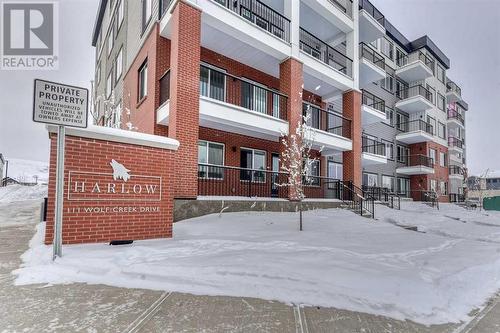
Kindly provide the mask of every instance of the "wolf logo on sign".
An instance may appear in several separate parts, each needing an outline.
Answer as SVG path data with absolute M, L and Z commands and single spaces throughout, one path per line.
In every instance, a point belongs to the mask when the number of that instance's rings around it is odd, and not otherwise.
M 129 175 L 130 170 L 126 169 L 123 165 L 113 159 L 112 159 L 110 163 L 111 166 L 113 170 L 113 179 L 116 180 L 121 179 L 125 181 L 126 182 L 131 178 L 130 173 Z

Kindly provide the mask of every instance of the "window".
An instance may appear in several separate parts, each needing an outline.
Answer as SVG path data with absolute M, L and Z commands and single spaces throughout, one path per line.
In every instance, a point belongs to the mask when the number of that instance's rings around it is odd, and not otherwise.
M 152 10 L 152 0 L 142 0 L 142 31 L 144 32 L 151 18 Z
M 386 188 L 387 189 L 391 191 L 389 192 L 394 192 L 395 186 L 395 178 L 391 176 L 388 176 L 382 175 L 382 187 Z
M 118 3 L 117 16 L 116 15 L 117 23 L 117 30 L 119 30 L 123 21 L 124 15 L 124 1 L 126 0 L 121 0 L 119 4 Z
M 439 122 L 438 123 L 438 136 L 443 139 L 447 138 L 446 137 L 446 127 L 443 123 Z
M 376 174 L 367 173 L 363 173 L 363 186 L 372 187 L 377 187 L 378 185 L 378 175 Z
M 318 160 L 314 160 L 308 159 L 309 167 L 307 171 L 307 176 L 304 182 L 305 184 L 315 186 L 319 186 L 320 184 L 320 161 Z
M 410 188 L 410 180 L 406 178 L 398 178 L 397 181 L 397 188 L 398 194 L 402 194 L 406 196 L 409 196 Z
M 446 76 L 445 74 L 445 70 L 438 62 L 437 67 L 436 76 L 440 82 L 441 81 L 444 85 L 445 83 Z
M 437 128 L 436 124 L 436 120 L 435 118 L 428 115 L 427 118 L 427 123 L 431 125 L 432 127 L 432 134 L 435 135 L 436 133 Z
M 386 150 L 386 155 L 387 159 L 392 160 L 394 160 L 394 143 L 389 141 L 383 140 L 382 138 L 382 142 L 385 144 Z
M 258 182 L 265 182 L 265 173 L 257 170 L 266 170 L 266 152 L 258 150 L 243 148 L 241 148 L 240 157 L 240 164 L 241 168 L 248 169 L 250 170 L 240 170 L 240 179 L 242 180 Z
M 428 84 L 427 83 L 426 87 L 429 92 L 430 92 L 430 96 L 431 100 L 430 100 L 434 105 L 436 102 L 436 97 L 435 99 L 436 93 L 435 89 Z
M 396 126 L 398 130 L 403 131 L 407 131 L 408 129 L 408 116 L 398 112 L 397 114 L 396 112 Z
M 392 60 L 394 60 L 394 46 L 393 42 L 385 38 L 382 38 L 381 41 L 381 52 L 387 57 Z
M 399 66 L 404 66 L 405 64 L 405 53 L 401 50 L 398 48 L 396 48 L 396 64 Z
M 224 145 L 219 143 L 199 140 L 198 145 L 198 177 L 202 178 L 221 179 L 223 178 L 223 170 L 222 166 L 224 165 Z
M 432 163 L 437 163 L 436 156 L 436 150 L 434 149 L 429 149 L 429 156 L 432 160 Z
M 391 125 L 389 126 L 394 126 L 394 110 L 386 106 L 385 109 L 386 116 L 386 120 L 385 123 Z
M 147 59 L 146 59 L 139 69 L 138 74 L 139 79 L 138 92 L 138 97 L 140 102 L 143 99 L 147 96 L 147 82 L 148 76 L 147 71 L 148 67 L 147 63 Z
M 445 97 L 439 93 L 436 95 L 438 96 L 437 99 L 437 105 L 440 110 L 445 111 Z
M 436 192 L 437 188 L 437 181 L 435 179 L 431 179 L 430 182 L 430 191 L 435 192 Z
M 97 67 L 96 72 L 96 85 L 98 85 L 100 83 L 101 79 L 101 65 L 100 63 Z
M 116 128 L 120 128 L 121 126 L 122 105 L 121 101 L 116 107 L 113 116 L 112 123 L 112 127 Z
M 123 49 L 121 48 L 116 58 L 115 65 L 115 84 L 120 79 L 123 71 Z
M 222 101 L 225 101 L 225 75 L 222 71 L 216 70 L 210 67 L 202 66 L 200 72 L 200 94 L 203 96 Z M 243 91 L 243 84 L 242 89 Z
M 333 161 L 328 161 L 328 165 L 327 176 L 329 178 L 342 180 L 343 178 L 343 166 L 341 163 L 337 163 Z
M 406 98 L 408 85 L 402 81 L 398 79 L 396 81 L 396 96 L 401 99 L 402 99 Z
M 113 27 L 113 23 L 110 25 L 111 29 L 108 36 L 107 41 L 108 39 L 107 45 L 108 43 L 108 56 L 109 56 L 112 50 L 114 43 Z
M 244 81 L 241 81 L 241 106 L 250 110 L 256 111 L 262 113 L 267 113 L 267 90 L 264 88 L 257 85 L 257 84 Z
M 446 153 L 440 152 L 439 155 L 439 165 L 442 167 L 446 167 L 447 165 L 447 155 Z
M 106 98 L 109 99 L 111 95 L 112 91 L 112 72 L 110 72 L 107 77 L 106 84 Z
M 394 89 L 394 78 L 391 74 L 387 73 L 386 72 L 386 77 L 380 81 L 380 86 L 384 89 L 392 93 L 393 93 Z
M 398 162 L 402 163 L 406 163 L 409 149 L 405 147 L 398 145 L 397 146 L 397 152 L 396 157 Z

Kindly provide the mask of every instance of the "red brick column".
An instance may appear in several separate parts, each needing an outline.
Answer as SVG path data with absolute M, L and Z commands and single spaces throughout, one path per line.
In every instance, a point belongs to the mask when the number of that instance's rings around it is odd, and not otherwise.
M 171 75 L 169 126 L 168 132 L 169 136 L 176 139 L 181 143 L 174 163 L 176 174 L 174 186 L 174 197 L 179 198 L 197 198 L 197 165 L 198 157 L 197 148 L 199 125 L 199 89 L 200 67 L 201 12 L 197 9 L 180 0 L 176 5 L 172 17 L 171 55 L 170 59 Z
M 346 181 L 352 181 L 356 186 L 361 187 L 362 183 L 362 130 L 361 107 L 361 92 L 352 90 L 343 94 L 343 115 L 351 120 L 350 132 L 352 141 L 352 150 L 350 151 L 343 152 L 343 179 Z
M 287 119 L 289 123 L 289 133 L 294 134 L 298 125 L 302 120 L 302 106 L 303 84 L 303 64 L 299 61 L 293 58 L 289 58 L 280 64 L 280 90 L 288 96 L 287 103 Z M 289 199 L 296 199 L 296 193 L 290 188 L 289 195 Z

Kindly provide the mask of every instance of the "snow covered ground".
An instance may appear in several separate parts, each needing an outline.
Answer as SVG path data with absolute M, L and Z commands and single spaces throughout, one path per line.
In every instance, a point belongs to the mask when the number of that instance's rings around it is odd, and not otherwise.
M 16 201 L 33 200 L 38 199 L 42 199 L 47 196 L 47 185 L 43 184 L 39 184 L 34 186 L 10 185 L 5 187 L 0 187 L 0 204 L 4 203 L 8 203 Z
M 439 211 L 419 203 L 402 203 L 402 211 L 396 211 L 377 205 L 377 221 L 360 217 L 348 211 L 338 209 L 320 210 L 305 213 L 305 231 L 297 231 L 297 213 L 230 213 L 200 217 L 174 224 L 174 239 L 138 241 L 131 245 L 114 247 L 103 244 L 64 246 L 64 258 L 51 262 L 51 248 L 42 244 L 44 227 L 40 224 L 27 252 L 23 256 L 24 266 L 15 271 L 17 284 L 86 282 L 92 284 L 104 284 L 123 287 L 134 287 L 212 295 L 247 296 L 292 303 L 334 307 L 377 314 L 429 324 L 466 321 L 470 311 L 479 307 L 500 288 L 500 213 L 470 212 L 453 205 L 442 205 Z M 406 230 L 394 224 L 417 225 L 422 232 Z
M 9 177 L 20 181 L 27 182 L 35 182 L 36 177 L 39 183 L 48 183 L 48 163 L 39 161 L 27 160 L 23 159 L 9 158 L 8 173 Z

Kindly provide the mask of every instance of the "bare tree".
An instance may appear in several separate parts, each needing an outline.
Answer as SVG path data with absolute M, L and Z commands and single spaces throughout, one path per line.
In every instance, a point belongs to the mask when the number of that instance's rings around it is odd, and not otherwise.
M 114 128 L 121 128 L 133 131 L 138 129 L 136 128 L 131 121 L 130 100 L 130 92 L 127 93 L 122 100 L 116 97 L 114 90 L 108 98 L 103 94 L 96 96 L 94 105 L 100 104 L 103 108 L 102 115 L 98 108 L 94 107 L 92 108 L 91 113 L 93 118 L 94 124 L 98 124 L 102 117 L 102 122 L 104 126 Z
M 276 184 L 278 186 L 285 186 L 289 188 L 290 194 L 290 200 L 299 202 L 299 230 L 303 231 L 302 206 L 302 202 L 305 197 L 304 190 L 304 186 L 311 182 L 311 167 L 315 159 L 311 159 L 316 131 L 309 125 L 310 115 L 310 106 L 308 106 L 307 112 L 298 123 L 296 127 L 295 132 L 288 135 L 283 135 L 282 142 L 284 148 L 280 159 L 282 171 L 288 174 L 288 179 L 286 183 Z M 322 148 L 318 150 L 321 152 Z

